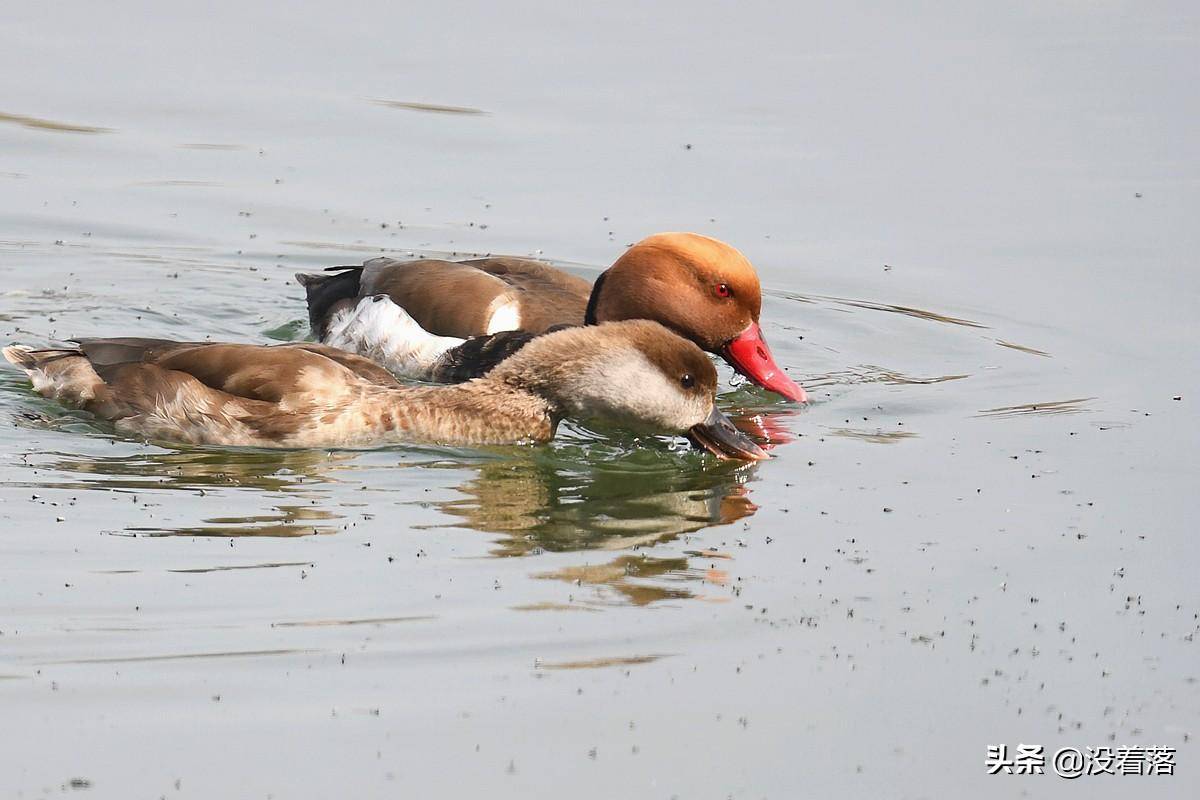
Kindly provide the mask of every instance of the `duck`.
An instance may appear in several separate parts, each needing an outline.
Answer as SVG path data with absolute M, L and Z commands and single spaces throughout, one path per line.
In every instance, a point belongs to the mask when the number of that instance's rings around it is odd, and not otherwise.
M 754 266 L 738 249 L 717 239 L 686 231 L 653 234 L 631 246 L 593 283 L 535 260 L 511 257 L 491 257 L 457 261 L 426 259 L 403 261 L 381 256 L 357 266 L 329 267 L 324 275 L 298 273 L 295 278 L 305 288 L 311 328 L 318 341 L 362 354 L 379 349 L 381 339 L 389 339 L 394 350 L 399 334 L 352 320 L 360 298 L 384 294 L 412 317 L 408 333 L 420 340 L 408 359 L 395 365 L 402 377 L 449 382 L 480 376 L 538 336 L 562 327 L 634 319 L 654 320 L 724 360 L 751 381 L 794 402 L 807 403 L 807 393 L 777 365 L 760 327 L 761 288 Z
M 273 345 L 176 341 L 138 338 L 80 339 L 71 347 L 40 349 L 12 345 L 2 350 L 5 359 L 27 372 L 35 392 L 112 422 L 118 433 L 185 444 L 271 448 L 350 448 L 402 442 L 453 445 L 505 445 L 549 442 L 562 418 L 616 425 L 645 434 L 686 434 L 697 446 L 725 459 L 762 460 L 769 456 L 735 426 L 714 404 L 718 378 L 710 359 L 695 345 L 652 321 L 632 320 L 563 330 L 539 337 L 483 377 L 454 385 L 406 385 L 370 359 L 314 342 Z M 359 303 L 382 304 L 382 298 L 369 297 Z

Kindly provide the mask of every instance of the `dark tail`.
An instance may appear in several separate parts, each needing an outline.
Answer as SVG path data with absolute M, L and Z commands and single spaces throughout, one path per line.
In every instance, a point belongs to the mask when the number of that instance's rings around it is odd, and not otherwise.
M 296 280 L 305 288 L 311 329 L 320 341 L 326 337 L 330 317 L 338 310 L 354 303 L 359 295 L 362 270 L 362 266 L 339 266 L 327 268 L 326 272 L 335 274 L 314 274 L 296 273 Z

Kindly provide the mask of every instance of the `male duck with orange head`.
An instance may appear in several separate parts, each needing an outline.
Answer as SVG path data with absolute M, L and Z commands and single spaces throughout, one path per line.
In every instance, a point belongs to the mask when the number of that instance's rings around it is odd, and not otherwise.
M 311 327 L 321 342 L 374 358 L 399 375 L 448 382 L 481 376 L 536 336 L 565 326 L 637 319 L 655 320 L 709 352 L 719 355 L 749 380 L 792 401 L 807 402 L 806 392 L 777 365 L 760 329 L 761 289 L 755 269 L 740 251 L 719 240 L 693 233 L 659 233 L 634 244 L 593 283 L 537 261 L 508 257 L 493 257 L 457 262 L 428 259 L 411 261 L 377 258 L 357 267 L 332 267 L 327 275 L 296 275 L 306 289 Z M 408 312 L 401 315 L 360 300 L 385 298 Z

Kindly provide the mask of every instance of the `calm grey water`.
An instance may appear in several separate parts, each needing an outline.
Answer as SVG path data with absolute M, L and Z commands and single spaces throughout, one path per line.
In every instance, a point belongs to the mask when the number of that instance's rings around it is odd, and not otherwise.
M 381 254 L 531 253 L 595 275 L 629 243 L 657 230 L 696 230 L 736 243 L 758 266 L 767 290 L 763 325 L 779 359 L 815 396 L 803 411 L 743 386 L 723 395 L 722 405 L 775 441 L 773 461 L 739 468 L 611 432 L 570 430 L 547 448 L 282 453 L 168 448 L 117 438 L 89 418 L 35 398 L 15 370 L 0 371 L 0 795 L 24 798 L 79 791 L 98 797 L 912 797 L 1194 797 L 1200 789 L 1200 598 L 1196 531 L 1200 170 L 1200 15 L 1190 3 L 977 3 L 849 10 L 815 3 L 617 3 L 579 10 L 552 3 L 440 5 L 216 3 L 190 10 L 157 3 L 23 4 L 0 17 L 0 334 L 5 344 L 125 334 L 267 342 L 304 336 L 303 294 L 291 274 Z M 1174 777 L 986 775 L 986 748 L 995 745 L 1178 747 Z

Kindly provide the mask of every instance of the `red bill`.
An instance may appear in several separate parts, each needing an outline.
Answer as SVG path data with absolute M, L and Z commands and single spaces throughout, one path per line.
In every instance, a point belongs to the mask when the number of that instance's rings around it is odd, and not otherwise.
M 791 400 L 802 403 L 808 402 L 804 389 L 787 376 L 785 372 L 776 363 L 770 350 L 762 336 L 761 327 L 756 323 L 751 323 L 744 331 L 728 343 L 722 350 L 722 355 L 737 371 L 758 385 Z

